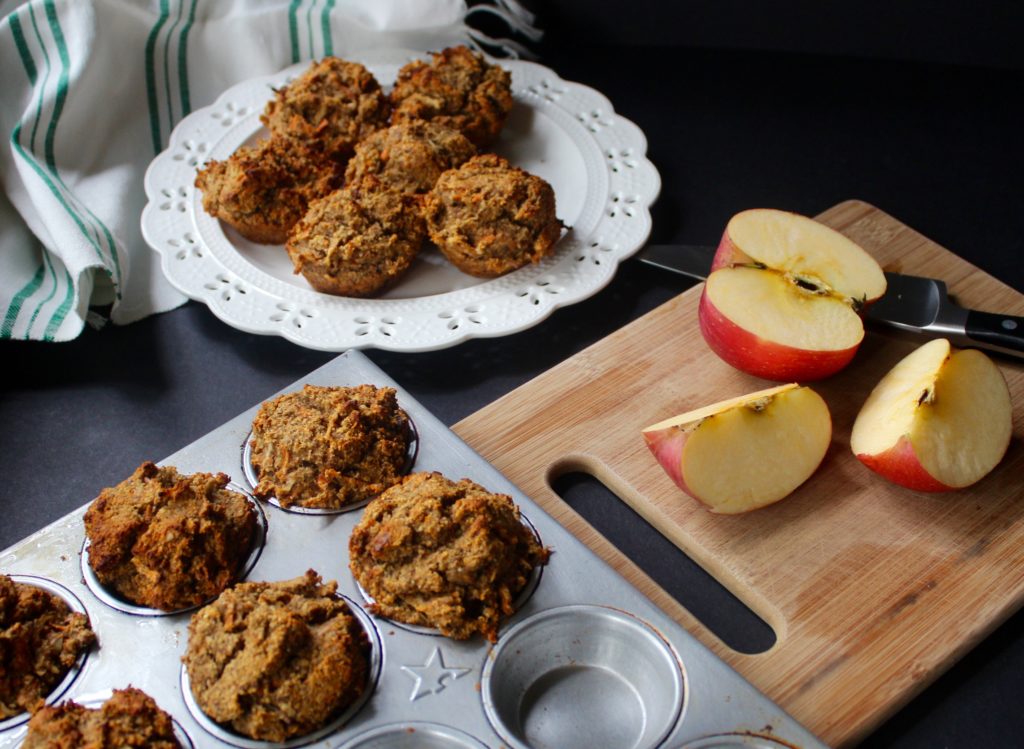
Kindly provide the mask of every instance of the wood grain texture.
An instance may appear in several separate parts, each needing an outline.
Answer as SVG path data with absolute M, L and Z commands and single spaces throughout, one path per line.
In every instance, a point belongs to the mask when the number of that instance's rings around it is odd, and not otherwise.
M 953 493 L 932 495 L 897 488 L 862 467 L 849 450 L 849 435 L 857 410 L 880 377 L 924 339 L 871 329 L 852 365 L 829 380 L 811 384 L 827 401 L 833 417 L 833 442 L 819 471 L 790 497 L 775 505 L 740 516 L 716 516 L 678 491 L 651 457 L 639 433 L 642 427 L 686 410 L 765 387 L 767 382 L 731 369 L 706 347 L 695 321 L 700 284 L 454 425 L 458 434 L 676 620 L 827 743 L 846 746 L 857 741 L 905 703 L 1021 605 L 1024 588 L 1024 367 L 1000 358 L 1014 404 L 1014 431 L 1008 454 L 994 472 L 973 487 Z M 558 497 L 550 487 L 555 476 L 574 471 L 590 473 L 643 516 L 772 626 L 778 639 L 769 652 L 741 655 L 725 645 Z M 848 200 L 817 217 L 857 241 L 888 269 L 944 279 L 961 305 L 1024 315 L 1023 296 L 869 204 Z

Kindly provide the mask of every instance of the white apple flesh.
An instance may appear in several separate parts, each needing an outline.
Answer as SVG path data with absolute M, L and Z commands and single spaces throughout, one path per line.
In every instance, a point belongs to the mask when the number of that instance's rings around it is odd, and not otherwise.
M 1007 451 L 1012 432 L 1012 406 L 1006 381 L 996 365 L 981 351 L 953 349 L 946 339 L 935 339 L 921 346 L 895 365 L 877 384 L 858 413 L 851 435 L 851 449 L 860 461 L 891 481 L 914 490 L 932 492 L 953 490 L 974 484 L 994 469 Z
M 716 513 L 731 514 L 743 513 L 777 502 L 790 494 L 813 474 L 826 454 L 831 438 L 832 427 L 830 413 L 824 400 L 809 388 L 790 383 L 706 406 L 657 423 L 643 430 L 644 439 L 655 458 L 678 487 Z
M 859 311 L 886 291 L 886 279 L 877 261 L 847 237 L 805 216 L 771 209 L 753 209 L 738 214 L 729 221 L 717 251 L 699 305 L 698 318 L 702 334 L 712 350 L 731 365 L 752 375 L 779 381 L 810 381 L 827 377 L 842 369 L 852 360 L 865 334 Z

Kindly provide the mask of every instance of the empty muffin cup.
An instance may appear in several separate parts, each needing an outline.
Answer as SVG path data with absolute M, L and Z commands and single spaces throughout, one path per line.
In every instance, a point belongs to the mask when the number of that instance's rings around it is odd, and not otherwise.
M 101 582 L 90 565 L 89 554 L 90 543 L 88 537 L 84 541 L 80 556 L 83 578 L 90 591 L 102 602 L 114 609 L 131 615 L 149 617 L 158 617 L 174 615 L 196 610 L 209 601 L 173 610 L 166 610 L 135 604 L 114 593 Z M 256 525 L 250 552 L 239 569 L 236 582 L 244 580 L 251 572 L 261 555 L 266 543 L 268 528 L 267 517 L 260 503 L 244 488 L 232 482 L 226 485 L 227 489 L 245 496 L 255 511 Z
M 486 745 L 469 735 L 455 728 L 434 723 L 415 721 L 385 725 L 366 732 L 341 745 L 338 749 L 486 749 Z
M 684 698 L 683 674 L 674 651 L 653 628 L 626 612 L 598 605 L 572 605 L 544 611 L 513 626 L 500 640 L 485 662 L 482 677 L 483 707 L 496 732 L 514 749 L 539 749 L 544 746 L 571 749 L 608 746 L 648 749 L 661 745 L 678 721 Z

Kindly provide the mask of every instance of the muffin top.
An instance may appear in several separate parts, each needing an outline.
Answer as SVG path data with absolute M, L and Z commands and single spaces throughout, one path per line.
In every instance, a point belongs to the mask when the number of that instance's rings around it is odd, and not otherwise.
M 388 100 L 376 79 L 362 64 L 328 56 L 313 64 L 295 80 L 278 90 L 266 106 L 261 120 L 273 134 L 302 143 L 340 161 L 346 161 L 359 141 L 377 129 L 386 126 L 390 110 Z
M 525 586 L 535 566 L 545 564 L 550 554 L 521 520 L 518 508 L 509 495 L 495 494 L 466 478 L 455 482 L 434 471 L 411 474 L 368 505 L 350 538 L 350 567 L 356 579 L 373 600 L 372 612 L 404 623 L 434 627 L 448 637 L 465 640 L 478 632 L 495 642 L 501 619 L 514 613 L 514 598 Z
M 316 572 L 308 571 L 304 576 L 281 582 L 247 582 L 234 586 L 192 617 L 184 661 L 195 701 L 207 716 L 243 735 L 259 740 L 282 741 L 318 730 L 356 700 L 367 687 L 369 671 L 369 644 L 365 631 L 336 592 L 336 582 L 322 583 Z
M 123 747 L 146 747 L 150 749 L 180 749 L 181 745 L 175 735 L 171 717 L 159 707 L 151 697 L 137 688 L 130 687 L 122 690 L 113 690 L 112 696 L 98 708 L 91 709 L 71 701 L 43 708 L 34 714 L 28 725 L 28 731 L 23 744 L 24 749 L 69 749 L 73 747 L 87 747 L 91 749 L 119 749 Z
M 443 173 L 432 191 L 425 196 L 424 211 L 430 238 L 448 259 L 462 271 L 478 277 L 495 277 L 541 259 L 551 253 L 561 233 L 562 225 L 556 215 L 554 190 L 545 180 L 511 164 L 505 159 L 494 154 L 483 154 L 466 161 L 461 167 Z
M 421 194 L 430 190 L 444 171 L 457 167 L 476 154 L 476 149 L 470 141 L 458 131 L 434 121 L 410 120 L 373 133 L 358 144 L 346 170 L 346 182 L 357 182 L 366 175 L 375 175 L 384 186 L 404 193 Z
M 380 292 L 403 275 L 421 250 L 426 234 L 419 204 L 412 196 L 387 188 L 373 175 L 366 176 L 312 203 L 303 219 L 295 226 L 286 246 L 296 273 L 301 273 L 317 291 L 343 296 L 368 297 Z
M 483 56 L 464 46 L 456 46 L 434 53 L 430 62 L 418 60 L 409 63 L 400 69 L 391 96 L 393 124 L 417 119 L 435 121 L 461 132 L 477 147 L 488 146 L 496 140 L 513 106 L 511 91 L 511 74 L 506 70 L 485 60 Z
M 395 390 L 366 384 L 353 387 L 325 387 L 306 384 L 300 391 L 284 394 L 262 404 L 253 422 L 250 460 L 260 479 L 254 493 L 261 498 L 275 498 L 282 507 L 297 507 L 335 509 L 371 499 L 399 480 L 409 462 L 408 453 L 412 438 L 412 428 L 407 414 L 399 407 Z
M 72 611 L 60 597 L 46 590 L 26 583 L 16 582 L 6 575 L 0 575 L 0 720 L 5 720 L 21 713 L 33 711 L 41 707 L 46 697 L 60 682 L 72 667 L 79 656 L 97 641 L 86 615 Z
M 102 585 L 130 603 L 170 611 L 191 607 L 211 599 L 237 580 L 256 536 L 257 513 L 245 495 L 227 489 L 228 475 L 204 473 L 182 475 L 172 466 L 159 466 L 147 461 L 120 484 L 103 490 L 85 513 L 85 527 L 89 545 L 89 564 Z
M 194 185 L 203 192 L 203 208 L 209 214 L 226 222 L 251 241 L 268 244 L 283 244 L 293 226 L 305 213 L 311 200 L 327 194 L 342 184 L 344 171 L 341 164 L 302 144 L 273 136 L 252 146 L 241 146 L 224 161 L 209 160 L 198 172 Z

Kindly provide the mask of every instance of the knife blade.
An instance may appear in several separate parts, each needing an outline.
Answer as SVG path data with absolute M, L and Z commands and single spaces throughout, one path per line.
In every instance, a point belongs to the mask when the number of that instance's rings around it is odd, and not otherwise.
M 881 298 L 866 308 L 865 318 L 876 323 L 931 337 L 946 337 L 954 346 L 982 348 L 1024 360 L 1024 317 L 968 309 L 955 304 L 950 297 L 945 283 L 937 279 L 886 272 L 887 290 Z M 648 245 L 639 252 L 637 257 L 643 263 L 701 280 L 707 279 L 716 248 L 696 245 Z

